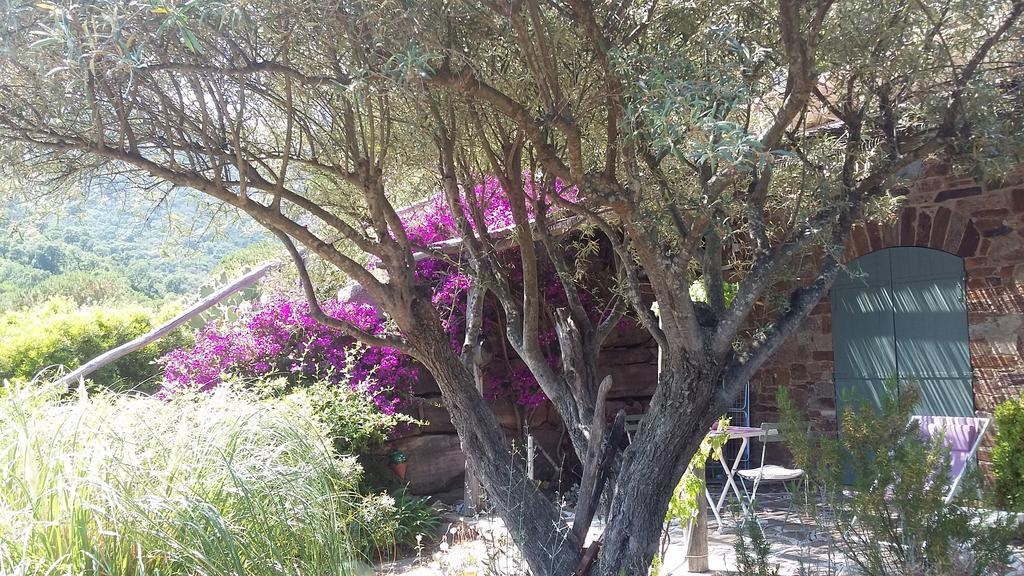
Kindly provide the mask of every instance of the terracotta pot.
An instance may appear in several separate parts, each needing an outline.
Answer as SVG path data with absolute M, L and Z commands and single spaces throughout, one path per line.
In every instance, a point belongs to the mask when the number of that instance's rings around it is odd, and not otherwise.
M 406 473 L 407 467 L 407 462 L 400 462 L 398 463 L 392 463 L 390 466 L 392 470 L 400 479 L 405 480 Z

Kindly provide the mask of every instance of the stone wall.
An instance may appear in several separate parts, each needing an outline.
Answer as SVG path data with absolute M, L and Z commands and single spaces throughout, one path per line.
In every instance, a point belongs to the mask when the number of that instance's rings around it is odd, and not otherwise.
M 974 380 L 975 407 L 979 415 L 990 415 L 995 406 L 1005 399 L 1019 395 L 1024 389 L 1024 218 L 1024 180 L 1020 177 L 987 186 L 968 178 L 930 176 L 901 191 L 904 197 L 897 217 L 886 223 L 870 222 L 854 230 L 845 257 L 848 261 L 878 249 L 901 246 L 919 246 L 942 250 L 963 257 L 965 262 L 970 354 Z M 776 390 L 783 385 L 791 390 L 796 401 L 808 410 L 818 429 L 836 429 L 836 393 L 832 380 L 833 356 L 829 299 L 820 302 L 798 331 L 756 375 L 751 384 L 752 422 L 777 421 Z M 983 446 L 982 461 L 988 456 Z

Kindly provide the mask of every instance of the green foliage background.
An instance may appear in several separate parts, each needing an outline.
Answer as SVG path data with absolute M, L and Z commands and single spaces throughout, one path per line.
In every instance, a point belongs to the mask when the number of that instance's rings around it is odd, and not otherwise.
M 253 223 L 235 218 L 233 214 L 217 214 L 199 205 L 184 194 L 151 203 L 135 202 L 130 206 L 121 203 L 116 194 L 103 193 L 70 205 L 65 212 L 41 214 L 26 206 L 26 201 L 12 195 L 0 209 L 0 224 L 7 231 L 0 240 L 0 310 L 17 308 L 42 302 L 53 296 L 65 296 L 80 304 L 112 301 L 125 302 L 145 302 L 195 294 L 224 259 L 230 269 L 268 251 L 266 245 L 258 243 L 267 238 Z M 264 247 L 253 254 L 252 245 Z
M 1012 511 L 1024 512 L 1024 396 L 1001 403 L 995 410 L 995 440 L 992 451 L 993 470 L 996 481 L 996 493 L 1001 505 Z
M 0 380 L 32 379 L 40 370 L 59 365 L 72 369 L 106 351 L 146 333 L 173 315 L 176 307 L 169 305 L 158 311 L 139 304 L 105 305 L 80 305 L 66 297 L 55 297 L 31 307 L 0 313 Z M 157 380 L 162 371 L 154 362 L 165 353 L 184 344 L 188 336 L 180 330 L 97 371 L 89 377 L 109 388 L 150 390 L 159 386 Z

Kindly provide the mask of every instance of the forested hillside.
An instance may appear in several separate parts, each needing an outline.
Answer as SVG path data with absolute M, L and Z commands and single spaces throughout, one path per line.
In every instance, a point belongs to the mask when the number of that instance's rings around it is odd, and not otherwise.
M 0 309 L 16 308 L 43 300 L 53 295 L 64 295 L 80 303 L 105 300 L 148 301 L 195 292 L 225 256 L 254 245 L 267 238 L 259 229 L 229 213 L 212 218 L 186 196 L 171 197 L 143 211 L 132 211 L 113 197 L 92 197 L 60 214 L 38 214 L 31 205 L 17 204 L 4 207 L 0 221 L 6 232 L 0 240 Z

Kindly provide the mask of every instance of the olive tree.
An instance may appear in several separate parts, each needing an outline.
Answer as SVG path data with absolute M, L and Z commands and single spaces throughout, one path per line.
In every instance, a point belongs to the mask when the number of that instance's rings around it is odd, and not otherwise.
M 611 505 L 595 569 L 602 575 L 646 574 L 672 491 L 710 425 L 829 289 L 853 224 L 892 208 L 891 191 L 926 161 L 952 162 L 960 169 L 999 173 L 1016 162 L 1021 119 L 1021 0 L 750 0 L 746 1 L 676 0 L 545 0 L 270 2 L 100 0 L 68 3 L 9 0 L 0 7 L 0 138 L 9 175 L 60 187 L 100 174 L 159 188 L 186 187 L 235 208 L 275 234 L 294 258 L 315 316 L 367 343 L 393 346 L 415 357 L 436 379 L 469 461 L 535 574 L 567 575 L 577 570 L 590 514 L 584 509 L 570 527 L 507 450 L 501 429 L 473 382 L 482 301 L 489 293 L 507 317 L 505 336 L 560 413 L 582 463 L 586 490 L 593 490 L 606 423 L 595 363 L 603 340 L 623 313 L 635 316 L 662 349 L 662 371 L 646 414 L 610 481 Z M 460 260 L 472 278 L 465 345 L 454 350 L 427 292 L 416 280 L 416 261 L 423 256 L 451 257 L 445 246 L 419 245 L 405 233 L 400 210 L 405 203 L 433 192 L 444 194 L 461 232 Z M 392 335 L 371 335 L 321 312 L 306 262 L 314 257 L 360 284 L 396 327 Z M 610 248 L 617 297 L 600 316 L 584 308 L 562 233 L 584 226 Z M 537 274 L 539 258 L 551 259 L 569 299 L 555 315 L 562 358 L 560 370 L 545 362 L 538 339 L 541 316 Z M 472 191 L 484 177 L 498 177 L 513 209 L 514 226 L 488 231 Z M 518 276 L 496 253 L 513 244 L 519 248 Z M 699 281 L 707 298 L 690 296 Z

